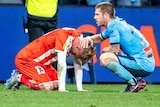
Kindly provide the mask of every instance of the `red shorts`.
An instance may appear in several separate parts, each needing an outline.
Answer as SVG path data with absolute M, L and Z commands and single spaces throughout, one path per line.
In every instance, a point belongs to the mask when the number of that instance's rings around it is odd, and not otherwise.
M 50 65 L 48 65 L 46 66 L 40 63 L 34 62 L 33 59 L 27 59 L 29 58 L 25 59 L 16 57 L 15 63 L 16 67 L 22 75 L 26 76 L 29 80 L 29 78 L 39 84 L 40 83 L 53 81 L 57 81 L 58 79 L 58 74 L 56 70 Z

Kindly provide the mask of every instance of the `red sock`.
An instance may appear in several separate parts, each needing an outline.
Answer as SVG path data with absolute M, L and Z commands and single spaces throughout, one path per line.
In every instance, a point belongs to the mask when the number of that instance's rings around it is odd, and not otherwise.
M 29 78 L 26 78 L 26 76 L 22 75 L 20 81 L 22 83 L 28 87 L 35 90 L 40 90 L 40 88 L 38 84 L 33 84 L 31 83 Z

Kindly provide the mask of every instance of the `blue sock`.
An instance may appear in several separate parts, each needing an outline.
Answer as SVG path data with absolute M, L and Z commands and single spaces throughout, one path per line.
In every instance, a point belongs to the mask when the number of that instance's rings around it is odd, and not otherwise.
M 133 84 L 132 82 L 136 83 L 135 82 L 133 78 L 136 78 L 127 70 L 126 70 L 123 66 L 116 62 L 110 62 L 104 67 L 107 68 L 117 75 L 121 78 L 127 81 L 127 82 L 131 82 Z

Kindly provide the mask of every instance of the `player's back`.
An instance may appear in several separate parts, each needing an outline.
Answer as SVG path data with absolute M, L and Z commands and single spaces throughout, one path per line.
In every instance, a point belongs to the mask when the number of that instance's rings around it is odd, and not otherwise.
M 30 43 L 22 49 L 19 51 L 21 52 L 17 53 L 24 57 L 26 57 L 33 58 L 33 59 L 40 56 L 44 54 L 54 54 L 55 52 L 55 48 L 63 51 L 63 49 L 62 49 L 64 44 L 69 36 L 78 37 L 76 36 L 81 35 L 75 30 L 67 29 L 69 30 L 65 29 L 57 29 L 55 30 L 54 30 L 41 36 Z

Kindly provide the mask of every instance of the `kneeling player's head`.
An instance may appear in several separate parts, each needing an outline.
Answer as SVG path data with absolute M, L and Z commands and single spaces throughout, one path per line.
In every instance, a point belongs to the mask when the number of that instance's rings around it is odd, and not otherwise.
M 83 53 L 82 53 L 80 58 L 78 59 L 81 59 L 83 63 L 86 63 L 90 61 L 92 59 L 90 58 L 94 58 L 92 57 L 96 54 L 96 50 L 95 46 L 90 45 L 90 42 L 88 46 L 90 46 L 88 48 L 84 48 Z

